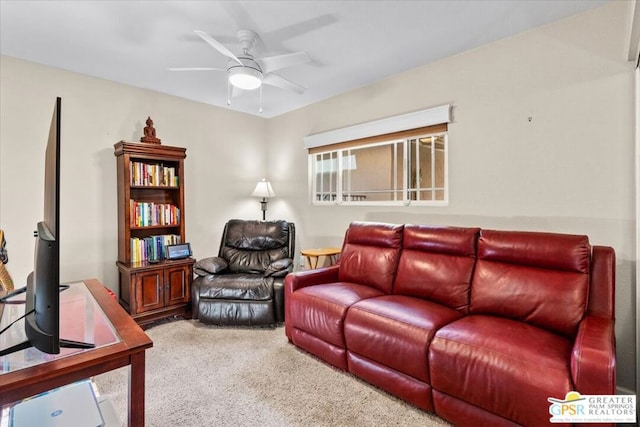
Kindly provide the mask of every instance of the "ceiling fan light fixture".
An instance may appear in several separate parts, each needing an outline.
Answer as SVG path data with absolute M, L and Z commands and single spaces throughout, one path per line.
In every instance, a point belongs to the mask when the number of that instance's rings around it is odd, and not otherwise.
M 249 67 L 236 66 L 228 68 L 228 78 L 230 83 L 237 88 L 244 90 L 253 90 L 259 88 L 262 83 L 262 74 L 259 70 Z

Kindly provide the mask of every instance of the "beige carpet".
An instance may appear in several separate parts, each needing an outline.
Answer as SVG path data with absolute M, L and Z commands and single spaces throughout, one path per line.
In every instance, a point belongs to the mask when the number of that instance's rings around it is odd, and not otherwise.
M 181 320 L 153 326 L 146 331 L 154 343 L 154 347 L 147 351 L 146 368 L 146 425 L 152 427 L 241 426 L 444 426 L 450 425 L 433 415 L 417 409 L 351 375 L 335 369 L 288 343 L 283 328 L 223 328 L 206 326 L 192 320 Z M 109 396 L 122 422 L 126 422 L 126 404 L 128 370 L 124 368 L 95 377 L 100 394 Z

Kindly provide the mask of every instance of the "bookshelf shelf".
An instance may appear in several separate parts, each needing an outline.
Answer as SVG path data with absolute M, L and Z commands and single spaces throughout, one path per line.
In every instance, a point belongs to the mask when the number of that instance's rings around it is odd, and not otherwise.
M 147 190 L 152 189 L 169 190 L 178 190 L 181 188 L 178 186 L 154 186 L 148 185 L 150 186 L 137 185 L 133 185 L 129 188 L 134 189 L 142 189 Z
M 132 231 L 139 230 L 157 230 L 173 228 L 179 228 L 181 224 L 174 224 L 172 225 L 163 225 L 143 226 L 132 226 L 131 229 Z
M 174 315 L 190 316 L 190 290 L 193 272 L 194 259 L 171 261 L 164 260 L 165 245 L 185 242 L 184 189 L 184 160 L 186 156 L 186 148 L 147 143 L 121 141 L 114 145 L 117 167 L 118 211 L 118 259 L 116 263 L 119 271 L 119 302 L 140 325 L 162 318 Z

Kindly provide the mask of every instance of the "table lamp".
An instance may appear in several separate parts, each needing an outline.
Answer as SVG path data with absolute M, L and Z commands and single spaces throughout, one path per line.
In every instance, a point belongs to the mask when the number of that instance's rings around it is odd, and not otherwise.
M 261 208 L 263 216 L 263 220 L 267 219 L 266 218 L 266 214 L 268 199 L 270 197 L 274 197 L 275 195 L 271 183 L 264 178 L 258 182 L 251 196 L 256 197 L 260 197 L 263 199 L 259 202 L 261 203 Z

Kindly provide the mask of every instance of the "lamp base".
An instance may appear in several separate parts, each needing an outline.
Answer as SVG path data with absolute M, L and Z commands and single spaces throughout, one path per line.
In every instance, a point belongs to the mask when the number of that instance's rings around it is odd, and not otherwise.
M 260 201 L 263 218 L 262 219 L 264 222 L 266 219 L 266 213 L 268 200 L 265 198 L 264 198 Z

